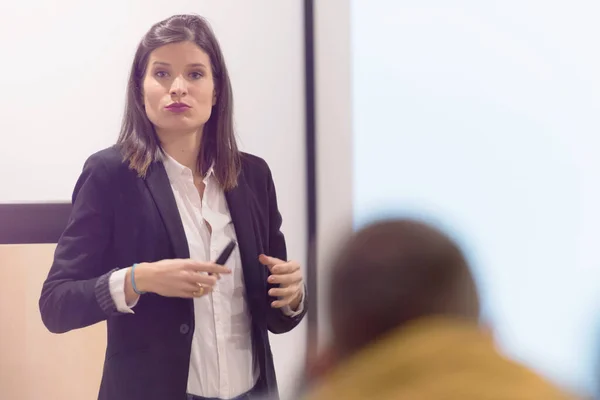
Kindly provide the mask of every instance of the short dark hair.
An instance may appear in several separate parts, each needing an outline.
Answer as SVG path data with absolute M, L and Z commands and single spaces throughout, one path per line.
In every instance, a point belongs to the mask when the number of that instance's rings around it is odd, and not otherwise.
M 133 62 L 128 83 L 125 110 L 120 133 L 117 143 L 121 149 L 124 158 L 140 176 L 145 176 L 148 168 L 152 162 L 161 160 L 163 153 L 153 125 L 147 117 L 143 103 L 142 94 L 143 80 L 146 73 L 149 56 L 152 51 L 164 45 L 187 41 L 193 42 L 210 57 L 216 94 L 216 101 L 209 119 L 205 124 L 198 159 L 199 170 L 204 176 L 212 165 L 216 178 L 225 190 L 235 188 L 241 167 L 240 156 L 236 142 L 233 121 L 233 95 L 229 76 L 220 46 L 208 22 L 202 17 L 195 15 L 176 15 L 152 25 L 139 44 Z
M 350 354 L 372 341 L 410 321 L 423 317 L 437 315 L 450 315 L 477 319 L 479 312 L 479 302 L 475 283 L 464 256 L 458 246 L 444 233 L 422 222 L 406 219 L 399 219 L 373 223 L 350 237 L 333 265 L 330 288 L 330 312 L 336 349 L 341 356 Z

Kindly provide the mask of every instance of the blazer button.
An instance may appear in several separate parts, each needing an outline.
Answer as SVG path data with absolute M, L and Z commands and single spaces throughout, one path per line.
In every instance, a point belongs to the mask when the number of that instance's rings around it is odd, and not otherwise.
M 190 328 L 188 324 L 181 324 L 180 327 L 180 333 L 183 334 L 187 334 L 190 330 Z

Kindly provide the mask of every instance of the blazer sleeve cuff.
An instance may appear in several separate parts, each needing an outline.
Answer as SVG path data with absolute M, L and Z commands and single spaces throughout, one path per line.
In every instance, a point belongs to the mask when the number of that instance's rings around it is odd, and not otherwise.
M 110 288 L 110 278 L 111 274 L 119 269 L 114 269 L 103 275 L 98 278 L 95 285 L 95 293 L 96 299 L 102 310 L 109 316 L 117 315 L 120 314 L 113 299 L 111 295 Z

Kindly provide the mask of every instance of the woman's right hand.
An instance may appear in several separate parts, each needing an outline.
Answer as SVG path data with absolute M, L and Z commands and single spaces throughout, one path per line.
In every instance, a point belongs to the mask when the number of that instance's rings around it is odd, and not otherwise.
M 168 259 L 150 263 L 140 263 L 135 268 L 135 280 L 137 291 L 155 293 L 167 297 L 177 297 L 186 298 L 199 297 L 212 291 L 221 274 L 230 274 L 231 270 L 223 266 L 208 262 L 202 262 L 189 259 Z M 135 300 L 138 296 L 133 290 L 131 283 L 131 267 L 126 276 L 125 291 L 128 304 Z

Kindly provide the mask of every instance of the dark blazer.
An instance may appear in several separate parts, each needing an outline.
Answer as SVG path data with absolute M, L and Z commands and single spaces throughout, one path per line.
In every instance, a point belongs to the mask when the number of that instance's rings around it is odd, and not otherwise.
M 74 190 L 72 211 L 67 226 L 58 243 L 53 263 L 43 287 L 39 303 L 42 320 L 51 333 L 61 333 L 91 325 L 103 320 L 107 321 L 107 346 L 99 400 L 185 400 L 194 318 L 193 299 L 169 298 L 150 293 L 141 296 L 133 314 L 124 314 L 117 311 L 109 293 L 109 276 L 113 271 L 139 263 L 175 258 L 190 258 L 187 240 L 166 172 L 161 161 L 151 165 L 145 178 L 141 178 L 124 163 L 117 147 L 111 147 L 93 155 L 87 160 Z M 258 256 L 262 253 L 286 260 L 286 247 L 284 237 L 280 230 L 282 219 L 278 210 L 275 190 L 270 170 L 265 161 L 249 154 L 242 154 L 242 171 L 236 188 L 225 193 L 239 244 L 249 309 L 251 314 L 254 354 L 260 370 L 257 390 L 277 398 L 277 386 L 268 332 L 283 333 L 295 327 L 305 315 L 286 317 L 280 309 L 274 309 L 269 305 L 274 299 L 268 295 L 268 269 L 259 263 Z

